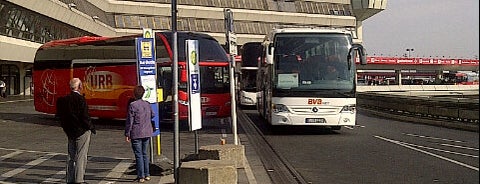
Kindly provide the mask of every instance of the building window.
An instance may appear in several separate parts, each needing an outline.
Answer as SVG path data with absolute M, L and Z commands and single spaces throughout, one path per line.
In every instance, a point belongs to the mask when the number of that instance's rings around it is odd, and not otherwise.
M 64 39 L 83 36 L 93 36 L 93 34 L 74 27 L 53 19 L 16 5 L 5 1 L 0 1 L 0 35 L 3 35 L 19 39 L 40 43 L 44 43 L 56 39 Z

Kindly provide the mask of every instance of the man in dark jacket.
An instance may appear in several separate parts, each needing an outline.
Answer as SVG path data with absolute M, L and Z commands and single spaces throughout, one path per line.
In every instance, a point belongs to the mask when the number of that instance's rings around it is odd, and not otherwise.
M 88 112 L 88 107 L 85 98 L 81 94 L 82 89 L 83 89 L 81 80 L 78 78 L 74 78 L 70 80 L 70 89 L 72 90 L 70 94 L 60 98 L 57 101 L 57 115 L 60 119 L 62 127 L 68 138 L 67 178 L 66 176 L 67 183 L 85 183 L 84 177 L 87 161 L 87 156 L 90 143 L 90 135 L 96 133 L 95 128 L 90 119 Z

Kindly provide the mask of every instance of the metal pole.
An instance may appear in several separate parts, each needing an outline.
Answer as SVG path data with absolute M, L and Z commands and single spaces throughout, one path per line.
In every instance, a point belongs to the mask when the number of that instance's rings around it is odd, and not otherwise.
M 199 153 L 199 142 L 198 131 L 196 130 L 194 130 L 195 145 L 195 154 L 198 155 Z
M 232 35 L 234 35 L 233 12 L 229 9 L 225 9 L 224 12 L 225 23 L 226 33 L 226 45 L 228 48 L 230 55 L 229 73 L 230 81 L 231 104 L 231 112 L 232 126 L 232 130 L 234 138 L 234 145 L 238 145 L 237 123 L 236 108 L 236 101 L 235 92 L 236 94 L 235 85 L 236 87 L 235 78 L 235 62 L 236 48 L 232 48 L 232 47 L 236 47 L 236 36 L 233 41 Z
M 153 164 L 154 162 L 154 158 L 153 160 L 154 155 L 153 151 L 154 152 L 153 140 L 151 136 L 149 139 L 150 139 L 149 144 L 150 142 L 150 163 Z
M 230 69 L 230 84 L 231 102 L 231 110 L 232 126 L 232 130 L 234 138 L 234 144 L 237 145 L 238 145 L 237 125 L 237 123 L 236 106 L 235 87 L 235 77 L 234 79 L 235 73 L 235 60 L 234 56 L 231 56 Z
M 180 183 L 179 182 L 179 168 L 180 164 L 179 159 L 179 130 L 178 97 L 178 50 L 177 19 L 177 11 L 176 0 L 172 0 L 171 3 L 172 8 L 171 9 L 172 19 L 173 49 L 173 59 L 172 63 L 173 71 L 173 101 L 174 113 L 173 111 L 174 117 L 174 179 L 176 184 Z

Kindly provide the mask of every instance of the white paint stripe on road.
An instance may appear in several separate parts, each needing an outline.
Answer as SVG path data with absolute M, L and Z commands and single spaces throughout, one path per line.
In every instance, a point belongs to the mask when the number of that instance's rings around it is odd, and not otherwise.
M 404 142 L 403 142 L 399 142 L 406 145 L 407 145 L 416 147 L 421 148 L 437 151 L 443 152 L 446 153 L 459 155 L 464 156 L 476 158 L 478 158 L 478 156 L 474 155 L 467 154 L 463 153 L 455 152 L 441 149 L 429 147 L 413 144 Z
M 105 179 L 109 180 L 107 181 L 103 180 L 98 183 L 101 184 L 110 184 L 115 182 L 113 181 L 117 181 L 122 178 L 121 177 L 126 171 L 129 167 L 133 165 L 134 164 L 130 161 L 132 160 L 122 160 L 121 162 L 117 164 L 105 178 Z
M 64 153 L 48 152 L 44 151 L 40 151 L 28 150 L 17 149 L 5 148 L 1 148 L 0 146 L 0 150 L 13 151 L 20 151 L 30 153 L 37 153 L 52 154 L 63 155 L 67 155 Z
M 24 100 L 16 100 L 6 101 L 0 102 L 0 104 L 10 103 L 19 102 L 31 101 L 34 99 L 26 99 Z
M 5 181 L 0 181 L 0 184 L 14 184 L 16 183 L 4 182 Z
M 463 143 L 463 141 L 449 139 L 434 137 L 420 135 L 405 133 L 402 134 L 409 136 L 424 138 L 429 139 L 439 140 L 451 142 Z
M 53 175 L 52 177 L 48 178 L 41 183 L 61 183 L 61 182 L 64 178 L 65 180 L 66 172 L 67 171 L 63 170 L 61 171 L 60 171 Z
M 56 155 L 58 155 L 55 153 L 50 153 L 52 154 L 48 154 L 30 162 L 24 165 L 19 168 L 17 168 L 5 173 L 0 176 L 0 180 L 4 180 L 8 178 L 12 177 L 26 170 L 43 162 L 47 160 Z
M 439 145 L 445 146 L 457 148 L 471 150 L 479 151 L 479 149 L 477 148 L 468 147 L 455 145 L 447 144 L 441 144 Z
M 63 155 L 67 155 L 66 153 L 50 152 L 42 151 L 28 150 L 18 149 L 4 148 L 0 147 L 0 150 L 15 151 L 21 151 L 31 153 L 37 153 L 52 154 Z M 106 157 L 109 158 L 121 160 L 131 160 L 131 158 L 117 157 Z M 103 157 L 101 156 L 89 155 L 89 157 Z
M 0 161 L 4 160 L 5 159 L 11 158 L 24 152 L 22 151 L 19 150 L 15 151 L 6 155 L 4 155 L 0 157 Z
M 343 126 L 346 128 L 351 130 L 355 129 L 351 126 Z
M 394 140 L 375 135 L 374 137 L 382 140 L 396 144 L 413 150 L 429 155 L 435 157 L 439 158 L 443 160 L 448 161 L 461 166 L 466 167 L 473 170 L 479 171 L 479 168 L 463 163 L 449 158 L 445 157 L 432 153 L 404 144 L 399 141 Z

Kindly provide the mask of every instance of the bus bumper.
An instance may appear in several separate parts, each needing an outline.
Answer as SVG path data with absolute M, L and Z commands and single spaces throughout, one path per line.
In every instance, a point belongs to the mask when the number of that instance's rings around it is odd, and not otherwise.
M 302 114 L 280 113 L 273 113 L 271 121 L 271 125 L 290 125 L 313 126 L 354 126 L 356 123 L 356 113 L 347 112 L 345 113 L 334 114 L 324 115 L 308 115 Z

